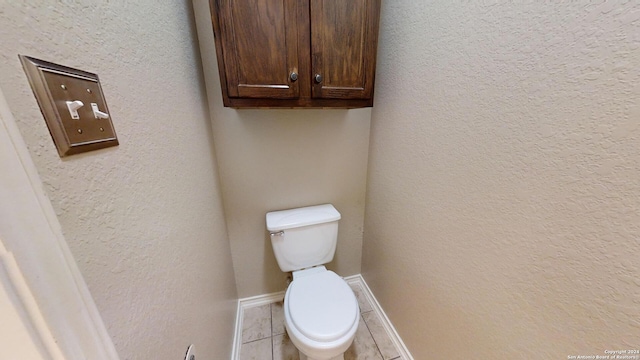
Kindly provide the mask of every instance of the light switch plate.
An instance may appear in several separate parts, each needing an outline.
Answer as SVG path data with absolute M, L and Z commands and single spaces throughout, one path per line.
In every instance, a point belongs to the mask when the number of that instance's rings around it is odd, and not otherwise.
M 62 157 L 69 155 L 119 145 L 97 74 L 52 63 L 26 56 L 20 55 L 20 59 L 35 96 L 37 100 L 59 154 Z M 77 116 L 70 111 L 67 102 L 81 102 L 82 106 L 77 109 Z

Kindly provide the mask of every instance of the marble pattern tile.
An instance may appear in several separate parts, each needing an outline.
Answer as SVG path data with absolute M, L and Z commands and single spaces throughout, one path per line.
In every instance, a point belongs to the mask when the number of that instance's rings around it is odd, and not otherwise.
M 299 360 L 299 352 L 298 350 L 291 341 L 286 333 L 279 335 L 274 335 L 272 339 L 273 339 L 273 360 Z
M 267 338 L 272 336 L 271 331 L 271 310 L 270 304 L 260 306 L 246 309 L 244 312 L 242 335 L 242 343 L 245 343 L 261 339 Z
M 300 360 L 299 353 L 287 335 L 284 323 L 283 301 L 245 309 L 244 314 L 242 334 L 242 343 L 239 353 L 239 360 Z M 361 312 L 358 329 L 353 343 L 344 355 L 344 360 L 397 360 L 401 359 L 400 353 L 385 331 L 382 320 L 377 315 L 367 298 L 363 287 L 359 284 L 350 284 L 357 298 Z
M 363 290 L 359 284 L 350 284 L 351 287 L 354 292 L 357 299 L 361 314 L 362 313 L 372 311 L 373 309 L 370 303 L 365 295 Z
M 285 332 L 284 317 L 283 305 L 283 301 L 279 301 L 271 304 L 272 330 L 272 336 L 279 335 L 286 333 Z
M 384 328 L 380 319 L 374 312 L 370 312 L 362 314 L 363 319 L 377 346 L 382 355 L 384 360 L 391 360 L 399 357 L 400 355 Z
M 242 344 L 240 351 L 239 358 L 241 360 L 272 360 L 272 340 L 271 337 Z
M 344 360 L 382 360 L 382 357 L 371 334 L 368 329 L 361 315 L 360 317 L 359 324 L 355 339 L 352 344 L 347 350 L 344 355 Z

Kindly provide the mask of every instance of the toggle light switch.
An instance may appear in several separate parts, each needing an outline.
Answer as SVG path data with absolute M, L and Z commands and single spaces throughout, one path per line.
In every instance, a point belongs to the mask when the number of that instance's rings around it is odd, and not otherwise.
M 91 103 L 91 106 L 95 119 L 107 119 L 109 118 L 109 114 L 105 113 L 106 112 L 99 111 L 98 105 L 95 103 Z
M 99 80 L 96 74 L 20 55 L 20 59 L 35 96 L 58 151 L 61 157 L 79 153 L 119 145 Z
M 79 119 L 79 114 L 78 116 L 77 110 L 84 105 L 81 101 L 78 100 L 74 101 L 66 101 L 66 104 L 69 111 L 69 113 L 72 119 Z

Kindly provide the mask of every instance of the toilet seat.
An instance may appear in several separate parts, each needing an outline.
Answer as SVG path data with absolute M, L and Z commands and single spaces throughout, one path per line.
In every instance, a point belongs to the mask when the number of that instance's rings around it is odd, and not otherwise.
M 324 271 L 298 278 L 291 283 L 287 292 L 287 311 L 293 326 L 303 335 L 311 340 L 324 343 L 334 341 L 346 335 L 350 332 L 358 321 L 359 309 L 354 293 L 344 280 L 332 271 Z

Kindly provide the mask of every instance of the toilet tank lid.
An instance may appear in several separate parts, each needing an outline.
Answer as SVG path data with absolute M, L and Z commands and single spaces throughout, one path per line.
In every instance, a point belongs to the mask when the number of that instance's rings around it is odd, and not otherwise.
M 323 204 L 325 205 L 320 205 L 270 212 L 266 214 L 266 223 L 268 231 L 278 231 L 312 225 L 330 222 L 340 220 L 341 216 L 332 204 Z

